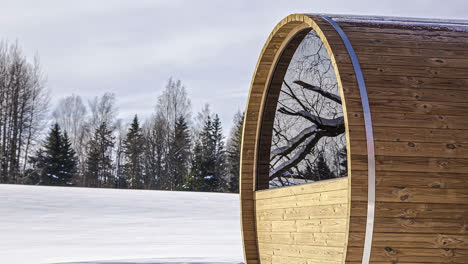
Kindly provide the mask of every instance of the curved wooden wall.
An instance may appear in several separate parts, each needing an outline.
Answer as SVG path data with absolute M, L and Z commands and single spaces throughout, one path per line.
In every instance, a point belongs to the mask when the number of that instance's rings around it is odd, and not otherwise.
M 468 263 L 468 33 L 465 26 L 459 25 L 463 30 L 455 30 L 442 24 L 437 27 L 429 26 L 425 23 L 400 23 L 339 17 L 330 18 L 343 30 L 357 55 L 367 91 L 371 113 L 375 155 L 368 153 L 361 97 L 355 69 L 342 38 L 329 21 L 319 15 L 289 15 L 274 28 L 263 49 L 252 82 L 245 118 L 241 159 L 241 191 L 242 229 L 246 264 L 269 263 Z M 273 190 L 256 191 L 255 176 L 265 163 L 258 144 L 263 120 L 271 119 L 264 111 L 266 94 L 273 91 L 268 89 L 276 80 L 271 79 L 276 68 L 285 66 L 277 63 L 291 39 L 306 28 L 314 29 L 325 44 L 334 64 L 343 101 L 348 147 L 348 168 L 346 213 L 344 245 L 328 244 L 311 239 L 297 239 L 298 235 L 275 236 L 273 229 L 265 231 L 265 220 L 278 221 L 291 219 L 291 212 L 284 209 L 297 207 L 297 197 L 280 200 L 274 194 L 282 191 L 281 198 L 299 195 L 295 190 L 316 190 L 321 182 Z M 375 183 L 375 217 L 370 217 L 374 222 L 372 239 L 368 245 L 369 261 L 365 257 L 365 238 L 368 202 L 369 157 L 375 158 Z M 343 247 L 341 259 L 317 260 L 315 247 Z M 312 232 L 298 230 L 299 218 L 276 224 L 291 228 L 290 233 L 305 234 Z M 314 211 L 313 204 L 309 204 L 309 221 L 326 212 Z M 276 215 L 265 213 L 265 208 L 275 210 Z M 288 208 L 287 201 L 296 201 Z M 317 193 L 329 191 L 325 187 Z M 272 208 L 280 203 L 281 208 Z M 318 224 L 325 226 L 324 220 Z

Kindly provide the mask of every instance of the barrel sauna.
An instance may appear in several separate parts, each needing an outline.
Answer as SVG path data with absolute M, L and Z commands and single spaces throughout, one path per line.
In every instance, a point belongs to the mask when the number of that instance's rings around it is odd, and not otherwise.
M 242 142 L 240 188 L 243 243 L 246 264 L 377 263 L 401 264 L 406 263 L 468 263 L 468 22 L 462 21 L 350 16 L 295 14 L 284 18 L 274 29 L 261 52 L 251 85 L 245 116 Z

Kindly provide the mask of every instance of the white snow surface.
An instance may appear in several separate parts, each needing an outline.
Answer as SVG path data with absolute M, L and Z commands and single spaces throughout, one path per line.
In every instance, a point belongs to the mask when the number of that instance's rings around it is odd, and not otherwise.
M 117 264 L 130 264 L 134 263 L 157 264 L 175 263 L 182 264 L 237 264 L 242 262 L 242 255 L 239 210 L 239 196 L 234 194 L 183 192 L 56 187 L 11 185 L 0 185 L 0 263 L 17 264 L 56 263 Z

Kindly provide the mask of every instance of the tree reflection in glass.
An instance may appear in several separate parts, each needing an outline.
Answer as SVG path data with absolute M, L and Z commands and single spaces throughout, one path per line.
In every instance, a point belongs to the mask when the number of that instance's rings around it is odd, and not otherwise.
M 298 47 L 288 67 L 281 89 L 276 110 L 271 143 L 269 180 L 271 188 L 302 184 L 317 181 L 347 176 L 346 144 L 345 129 L 342 104 L 335 72 L 329 55 L 324 44 L 313 29 L 307 34 Z

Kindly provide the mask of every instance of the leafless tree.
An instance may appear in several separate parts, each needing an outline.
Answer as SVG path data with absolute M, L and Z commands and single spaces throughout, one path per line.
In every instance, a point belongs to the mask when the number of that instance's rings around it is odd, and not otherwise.
M 34 136 L 40 134 L 44 126 L 49 99 L 47 91 L 44 87 L 45 80 L 40 68 L 39 60 L 36 57 L 32 63 L 23 55 L 18 43 L 10 44 L 4 41 L 0 42 L 0 182 L 17 183 L 21 183 L 25 180 L 22 176 L 24 171 L 27 167 L 27 161 L 30 153 L 36 143 Z
M 116 118 L 118 110 L 116 106 L 116 98 L 114 93 L 106 92 L 101 97 L 97 96 L 93 99 L 88 102 L 90 113 L 89 125 L 91 130 L 95 130 L 98 127 L 103 123 L 105 123 L 110 127 L 114 127 L 115 118 Z
M 333 177 L 338 177 L 344 175 L 340 171 L 339 153 L 346 144 L 344 134 L 345 130 L 342 103 L 339 93 L 336 77 L 332 63 L 323 43 L 314 31 L 310 31 L 306 36 L 297 49 L 292 59 L 284 78 L 277 106 L 277 110 L 274 123 L 270 156 L 270 187 L 293 185 Z M 324 173 L 321 167 L 328 167 L 327 177 L 322 177 L 316 174 Z
M 163 146 L 165 146 L 165 152 L 164 173 L 161 174 L 160 183 L 162 189 L 172 189 L 172 186 L 175 186 L 174 182 L 177 177 L 175 177 L 174 172 L 176 165 L 172 161 L 177 152 L 173 147 L 173 144 L 170 143 L 174 141 L 177 120 L 181 117 L 185 120 L 190 120 L 191 108 L 191 104 L 184 86 L 180 80 L 175 81 L 171 78 L 160 96 L 159 96 L 156 108 L 156 117 L 155 122 L 156 128 L 160 130 L 158 126 L 162 124 L 166 126 L 163 131 L 165 132 L 165 137 Z

